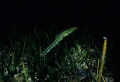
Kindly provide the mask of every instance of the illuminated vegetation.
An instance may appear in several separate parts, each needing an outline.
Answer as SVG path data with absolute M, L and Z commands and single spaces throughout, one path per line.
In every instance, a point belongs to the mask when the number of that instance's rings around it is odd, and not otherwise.
M 103 43 L 101 41 L 100 45 L 97 44 L 98 40 L 92 38 L 90 34 L 87 33 L 86 29 L 85 31 L 81 31 L 81 29 L 79 29 L 72 33 L 70 35 L 66 37 L 58 44 L 43 57 L 41 57 L 41 54 L 44 49 L 53 42 L 55 38 L 54 34 L 55 30 L 49 33 L 40 32 L 42 31 L 37 32 L 34 29 L 34 34 L 21 35 L 15 36 L 10 36 L 9 39 L 10 45 L 5 45 L 5 44 L 1 46 L 0 55 L 1 59 L 0 64 L 1 65 L 0 70 L 0 82 L 48 82 L 61 82 L 65 81 L 70 82 L 78 82 L 82 81 L 89 82 L 94 82 L 98 81 L 99 72 L 100 64 L 98 63 L 104 63 L 104 61 L 99 61 L 102 55 L 102 47 Z M 105 66 L 105 64 L 103 68 L 104 72 L 103 71 L 102 76 L 106 82 L 112 81 L 113 79 L 110 72 L 108 72 Z M 1 43 L 2 45 L 2 40 Z

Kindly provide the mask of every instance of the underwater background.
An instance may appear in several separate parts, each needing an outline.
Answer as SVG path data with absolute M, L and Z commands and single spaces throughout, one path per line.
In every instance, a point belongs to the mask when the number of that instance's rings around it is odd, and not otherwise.
M 67 36 L 59 43 L 47 54 L 48 58 L 45 66 L 50 65 L 52 66 L 49 70 L 45 67 L 45 71 L 46 69 L 48 73 L 53 74 L 49 72 L 52 68 L 53 67 L 57 67 L 58 66 L 61 73 L 61 65 L 59 65 L 61 61 L 60 62 L 58 57 L 60 57 L 61 59 L 60 52 L 61 52 L 63 56 L 68 52 L 65 52 L 64 47 L 66 50 L 66 44 L 68 47 L 69 54 L 74 54 L 79 52 L 75 50 L 77 49 L 81 46 L 84 52 L 87 52 L 83 49 L 85 48 L 86 50 L 86 45 L 90 44 L 91 47 L 90 50 L 95 44 L 100 51 L 100 53 L 102 53 L 103 41 L 103 37 L 107 37 L 107 49 L 106 60 L 105 65 L 108 72 L 109 70 L 110 76 L 110 77 L 114 78 L 114 82 L 118 82 L 120 81 L 118 77 L 120 76 L 119 69 L 120 69 L 119 64 L 120 57 L 119 56 L 119 48 L 120 44 L 119 33 L 119 23 L 120 15 L 119 17 L 120 12 L 119 7 L 120 1 L 109 1 L 107 2 L 103 1 L 99 1 L 91 0 L 93 1 L 81 0 L 57 1 L 53 0 L 54 1 L 50 1 L 46 0 L 47 1 L 43 1 L 37 2 L 39 1 L 27 2 L 28 1 L 22 2 L 10 2 L 12 1 L 4 2 L 6 1 L 1 2 L 1 7 L 0 5 L 1 10 L 0 17 L 0 53 L 5 55 L 0 56 L 0 62 L 5 62 L 3 63 L 7 66 L 7 70 L 9 68 L 9 64 L 5 63 L 9 57 L 7 54 L 16 53 L 18 57 L 19 58 L 14 59 L 13 55 L 11 56 L 10 57 L 10 61 L 15 60 L 19 60 L 18 63 L 15 63 L 15 66 L 18 66 L 19 62 L 23 59 L 18 59 L 21 57 L 24 47 L 25 41 L 26 39 L 27 45 L 25 51 L 25 53 L 30 54 L 38 54 L 40 53 L 38 49 L 40 46 L 41 48 L 41 53 L 45 49 L 56 39 L 57 35 L 58 35 L 64 31 L 72 27 L 77 27 L 78 29 L 74 31 L 74 32 Z M 7 76 L 3 79 L 9 78 L 15 75 L 18 71 L 14 71 L 12 67 L 12 72 L 9 71 L 11 74 Z M 38 71 L 47 74 L 45 73 L 47 72 L 36 69 L 34 65 L 30 66 L 33 67 L 34 71 Z M 34 59 L 33 64 L 39 61 L 36 56 L 35 59 L 32 55 L 33 59 Z M 55 54 L 59 56 L 53 56 L 49 58 L 50 54 Z M 98 60 L 96 59 L 95 67 L 96 65 L 97 67 L 97 62 Z M 86 74 L 86 71 L 85 73 L 78 71 L 82 74 Z M 99 57 L 95 57 L 95 58 L 100 58 L 102 56 L 97 56 Z M 94 69 L 92 67 L 89 71 L 93 70 Z M 37 76 L 41 76 L 40 74 L 36 74 Z M 44 59 L 41 59 L 42 62 L 44 62 Z M 4 66 L 2 66 L 1 69 L 4 69 Z M 93 40 L 94 43 L 92 45 L 92 40 Z M 89 42 L 89 38 L 92 37 Z M 31 58 L 27 60 L 31 61 Z M 55 59 L 55 61 L 52 61 L 52 59 Z M 74 61 L 74 58 L 70 60 Z M 55 68 L 55 72 L 58 70 Z M 45 75 L 43 75 L 43 78 L 45 78 Z M 55 64 L 50 63 L 55 62 Z M 64 79 L 61 76 L 62 80 Z M 84 61 L 82 61 L 83 65 Z M 36 66 L 39 64 L 38 62 Z M 13 47 L 14 45 L 15 49 Z M 89 59 L 89 57 L 86 58 Z M 14 75 L 12 75 L 13 72 Z M 30 48 L 32 47 L 33 49 Z M 84 62 L 87 63 L 89 62 Z M 91 72 L 94 73 L 93 71 Z M 58 76 L 57 79 L 59 78 Z M 93 58 L 94 59 L 94 55 Z

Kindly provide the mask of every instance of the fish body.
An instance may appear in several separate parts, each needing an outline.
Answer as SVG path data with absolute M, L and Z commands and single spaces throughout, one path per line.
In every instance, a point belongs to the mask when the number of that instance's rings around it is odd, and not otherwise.
M 58 35 L 56 37 L 54 41 L 41 53 L 41 56 L 44 56 L 54 47 L 65 37 L 77 29 L 79 29 L 77 27 L 73 27 L 64 31 Z

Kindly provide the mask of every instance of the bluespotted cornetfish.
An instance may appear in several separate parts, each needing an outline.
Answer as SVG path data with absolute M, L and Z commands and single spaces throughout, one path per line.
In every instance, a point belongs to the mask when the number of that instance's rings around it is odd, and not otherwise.
M 56 46 L 56 44 L 57 44 L 65 37 L 77 29 L 79 29 L 77 27 L 74 27 L 70 28 L 64 31 L 58 35 L 57 35 L 55 39 L 44 51 L 40 54 L 42 57 L 46 55 L 52 48 Z

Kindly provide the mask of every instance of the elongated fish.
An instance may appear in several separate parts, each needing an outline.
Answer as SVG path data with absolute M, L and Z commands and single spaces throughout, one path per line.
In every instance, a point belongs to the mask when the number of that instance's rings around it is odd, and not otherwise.
M 71 28 L 70 28 L 64 31 L 58 35 L 56 37 L 54 41 L 41 53 L 41 57 L 45 56 L 52 48 L 56 46 L 56 44 L 57 44 L 65 37 L 77 29 L 79 29 L 77 27 L 73 27 Z

